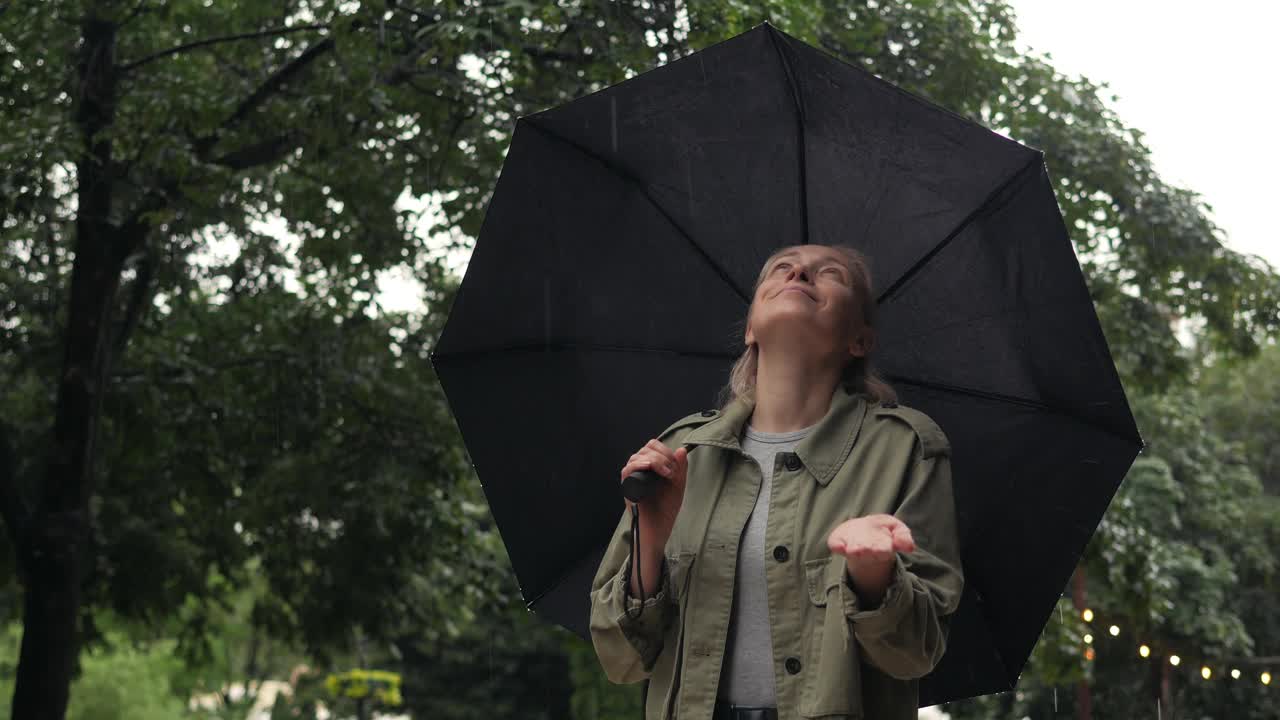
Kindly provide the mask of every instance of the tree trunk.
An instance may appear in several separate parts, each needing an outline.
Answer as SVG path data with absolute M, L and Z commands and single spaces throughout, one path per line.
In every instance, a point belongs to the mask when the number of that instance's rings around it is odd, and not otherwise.
M 1092 704 L 1091 691 L 1087 680 L 1081 679 L 1077 685 L 1076 692 L 1076 714 L 1077 720 L 1091 720 L 1092 712 Z M 1083 567 L 1077 565 L 1072 578 L 1072 594 L 1073 604 L 1078 613 L 1088 607 L 1086 582 Z
M 1162 657 L 1160 663 L 1161 670 L 1160 675 L 1161 679 L 1160 684 L 1160 698 L 1161 716 L 1162 720 L 1172 720 L 1174 717 L 1174 710 L 1172 696 L 1171 680 L 1169 668 L 1170 666 L 1166 659 Z
M 105 380 L 110 364 L 111 317 L 125 255 L 129 249 L 111 219 L 113 169 L 110 139 L 96 134 L 112 125 L 115 108 L 117 72 L 114 59 L 116 31 L 113 21 L 97 17 L 91 7 L 81 24 L 82 42 L 77 60 L 75 118 L 83 144 L 76 166 L 77 204 L 75 250 L 62 373 L 58 380 L 53 449 L 35 505 L 17 552 L 25 574 L 23 632 L 12 707 L 13 720 L 63 720 L 67 706 L 71 679 L 79 649 L 78 618 L 88 533 L 88 499 L 92 491 L 94 447 Z

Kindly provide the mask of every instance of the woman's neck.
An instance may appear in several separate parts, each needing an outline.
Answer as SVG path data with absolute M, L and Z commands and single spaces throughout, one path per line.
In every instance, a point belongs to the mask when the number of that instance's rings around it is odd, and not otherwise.
M 832 396 L 840 380 L 842 369 L 835 367 L 824 367 L 821 359 L 802 357 L 795 353 L 779 353 L 772 355 L 759 348 L 755 390 L 755 406 L 748 422 L 754 429 L 764 432 L 786 432 L 806 428 L 820 421 L 829 409 Z

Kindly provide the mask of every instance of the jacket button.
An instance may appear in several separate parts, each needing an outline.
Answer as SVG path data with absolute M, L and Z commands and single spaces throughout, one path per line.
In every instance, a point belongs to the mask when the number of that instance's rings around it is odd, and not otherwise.
M 785 661 L 785 667 L 788 672 L 789 673 L 794 675 L 799 673 L 801 669 L 801 663 L 799 659 L 795 657 L 788 657 Z
M 711 417 L 716 415 L 718 411 L 712 410 L 705 410 L 701 412 L 701 417 Z
M 784 562 L 788 560 L 789 556 L 789 552 L 787 547 L 780 545 L 774 548 L 773 553 L 774 558 L 779 562 Z
M 801 469 L 801 462 L 798 456 L 794 453 L 787 453 L 787 454 L 784 460 L 784 465 L 787 470 L 794 471 Z

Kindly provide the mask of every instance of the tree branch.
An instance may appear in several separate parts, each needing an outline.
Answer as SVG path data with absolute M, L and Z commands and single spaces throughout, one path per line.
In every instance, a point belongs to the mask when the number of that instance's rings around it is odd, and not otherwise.
M 289 27 L 281 27 L 255 32 L 215 37 L 189 43 L 178 46 L 146 56 L 138 60 L 122 65 L 119 71 L 126 73 L 136 69 L 153 61 L 184 52 L 212 45 L 230 42 L 289 34 L 305 31 L 326 29 L 330 26 L 323 24 L 314 24 Z
M 582 62 L 587 59 L 584 55 L 554 50 L 546 50 L 533 46 L 525 45 L 520 48 L 524 53 L 536 59 L 543 60 L 553 60 L 565 62 Z
M 309 48 L 296 58 L 279 69 L 237 107 L 235 111 L 222 126 L 227 129 L 237 124 L 269 98 L 271 94 L 317 59 L 321 55 L 333 49 L 336 45 L 332 37 L 326 39 Z
M 298 133 L 290 130 L 278 136 L 225 153 L 211 162 L 235 170 L 243 170 L 253 167 L 278 161 L 297 145 Z
M 137 264 L 135 279 L 131 285 L 129 300 L 124 317 L 115 329 L 113 357 L 122 358 L 129 339 L 141 321 L 144 314 L 151 304 L 151 294 L 153 283 L 155 259 L 149 247 L 144 247 L 141 251 L 141 256 Z

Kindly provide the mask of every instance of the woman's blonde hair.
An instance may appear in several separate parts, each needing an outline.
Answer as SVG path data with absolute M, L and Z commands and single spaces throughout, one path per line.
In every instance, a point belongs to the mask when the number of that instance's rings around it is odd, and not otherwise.
M 874 331 L 875 307 L 868 259 L 864 254 L 852 247 L 841 245 L 824 245 L 837 253 L 850 275 L 854 299 L 861 310 L 863 324 Z M 862 392 L 875 402 L 897 401 L 897 393 L 879 374 L 874 366 L 869 351 L 864 357 L 852 357 L 844 368 L 841 383 L 852 392 Z M 722 409 L 738 397 L 754 398 L 758 360 L 758 342 L 747 346 L 730 371 L 729 380 L 720 393 L 720 405 Z M 752 307 L 756 293 L 774 259 L 779 255 L 800 246 L 788 246 L 776 250 L 763 264 L 752 290 Z M 746 324 L 751 312 L 750 306 L 738 333 L 740 337 L 745 335 Z

